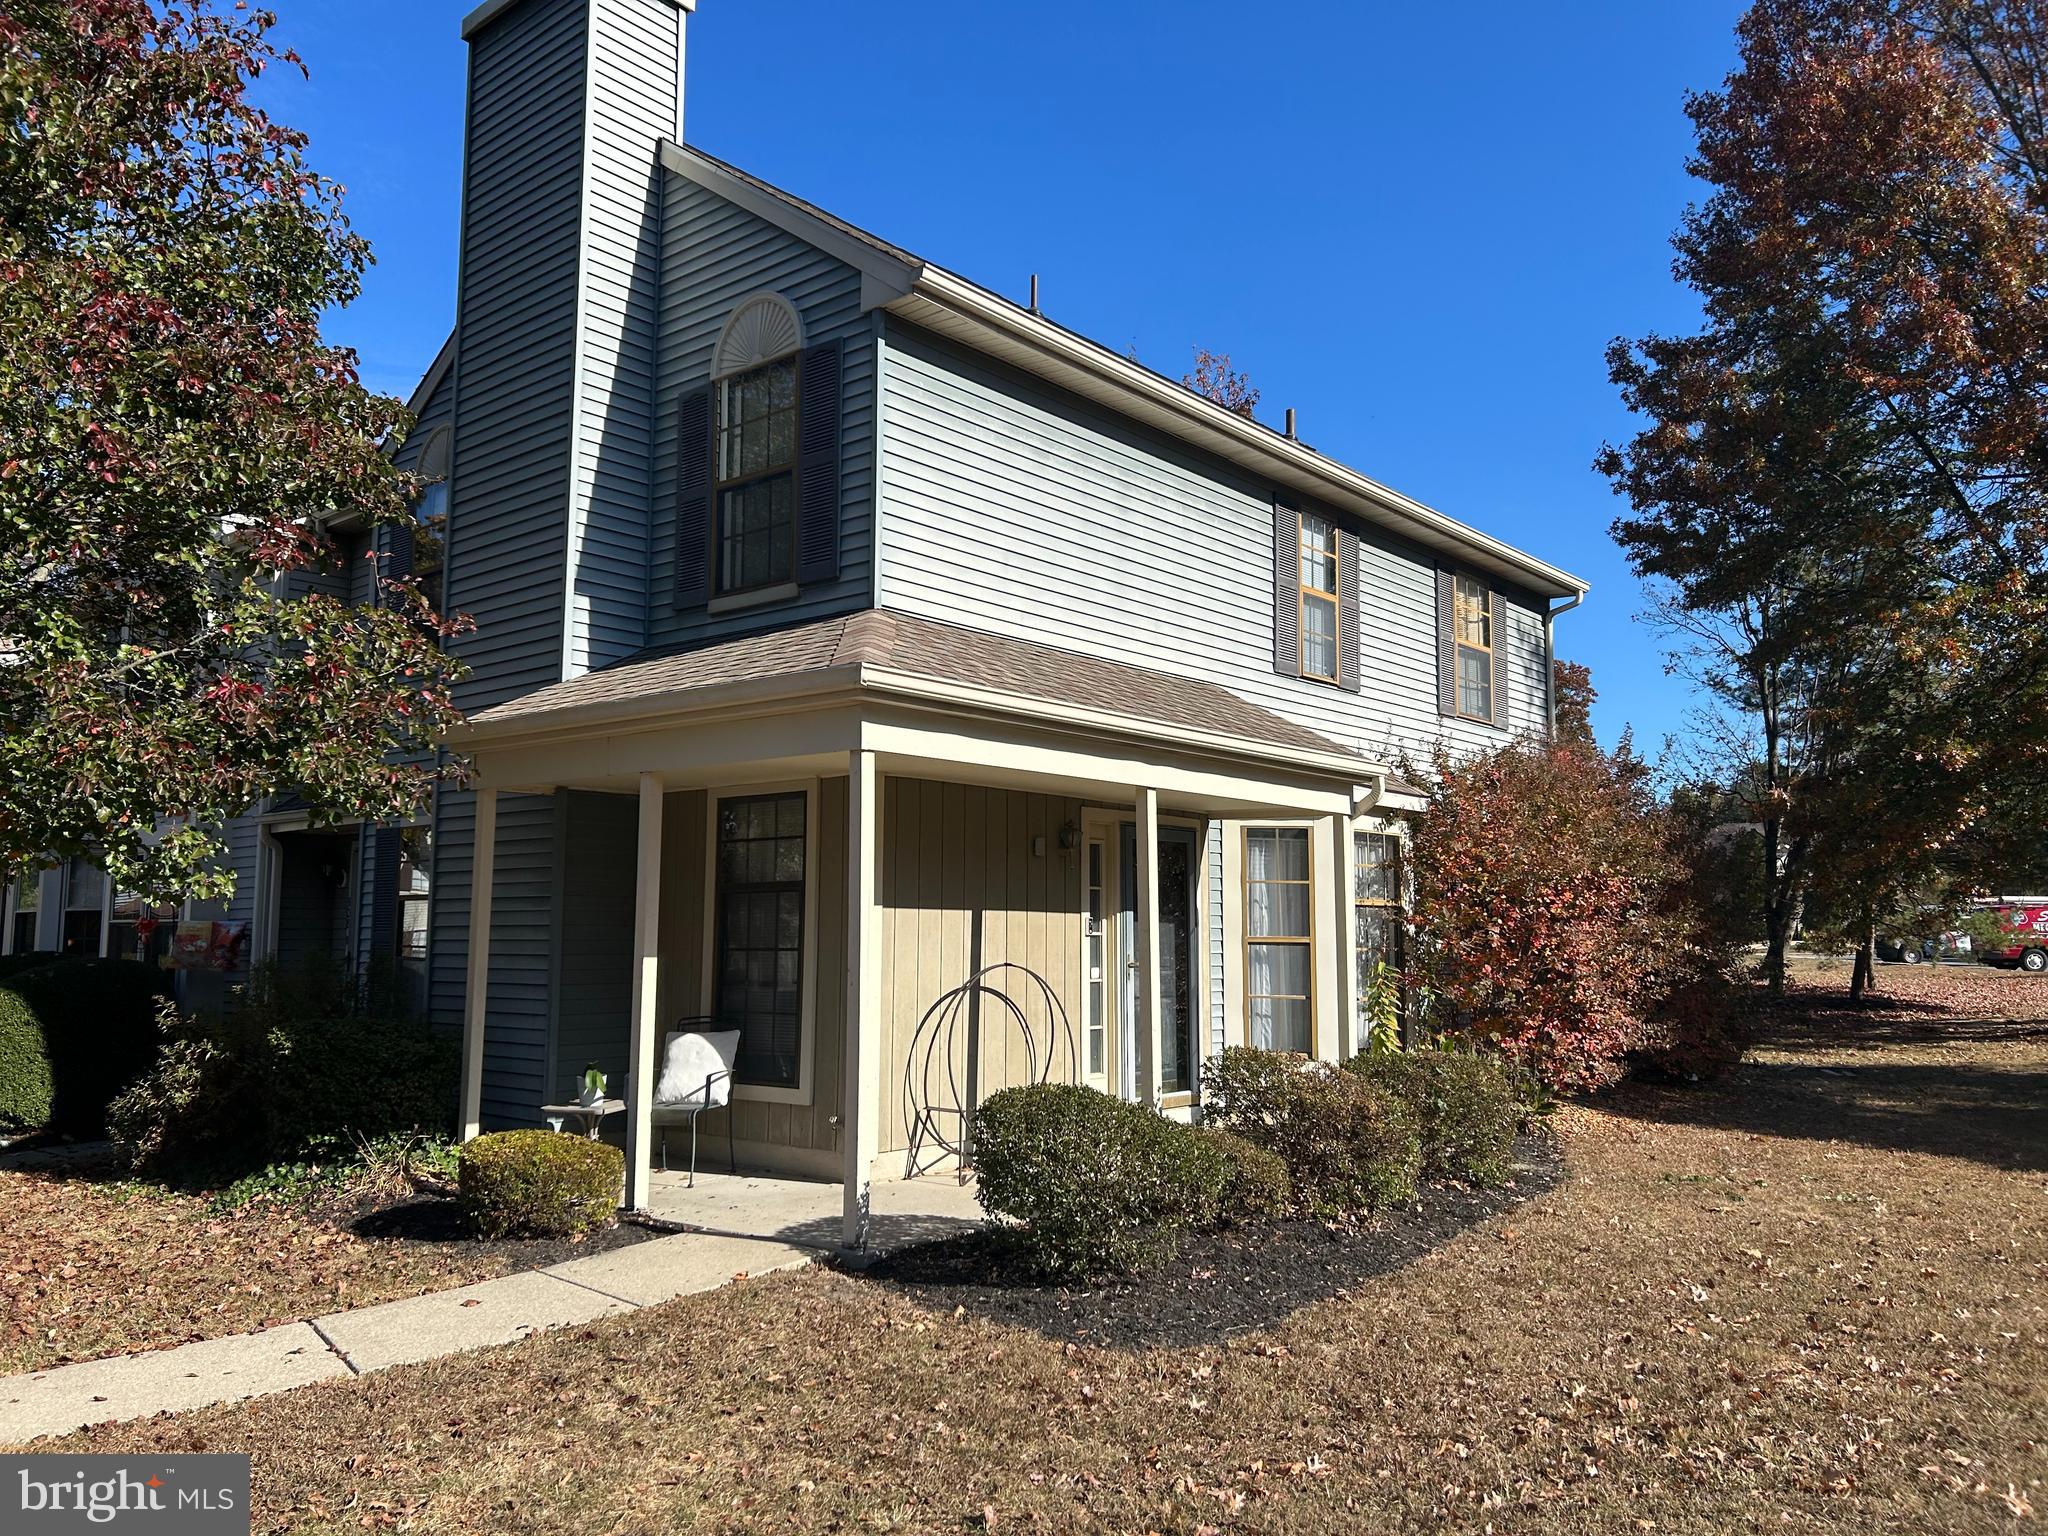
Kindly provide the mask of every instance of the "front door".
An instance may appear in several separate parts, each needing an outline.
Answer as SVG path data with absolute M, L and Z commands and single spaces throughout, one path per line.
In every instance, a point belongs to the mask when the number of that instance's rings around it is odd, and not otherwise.
M 1160 1036 L 1154 1052 L 1161 1095 L 1193 1092 L 1199 1068 L 1197 1040 L 1202 992 L 1196 882 L 1200 867 L 1197 833 L 1189 827 L 1161 826 L 1159 833 Z M 1135 933 L 1136 883 L 1135 824 L 1121 825 L 1121 940 L 1124 1061 L 1122 1093 L 1133 1100 L 1142 1097 L 1136 1078 L 1137 972 Z

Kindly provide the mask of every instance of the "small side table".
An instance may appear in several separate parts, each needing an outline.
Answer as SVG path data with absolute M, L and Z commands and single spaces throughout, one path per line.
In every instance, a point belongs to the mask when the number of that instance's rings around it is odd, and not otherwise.
M 592 1141 L 599 1139 L 600 1127 L 606 1116 L 626 1110 L 625 1100 L 616 1098 L 606 1098 L 595 1104 L 585 1104 L 578 1102 L 541 1105 L 544 1117 L 575 1118 L 580 1122 L 585 1135 Z

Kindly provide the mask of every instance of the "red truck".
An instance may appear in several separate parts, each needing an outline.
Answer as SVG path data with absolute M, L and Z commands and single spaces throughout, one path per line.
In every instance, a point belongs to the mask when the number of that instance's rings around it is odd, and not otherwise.
M 2048 897 L 2012 897 L 1979 903 L 1980 909 L 2001 917 L 2001 931 L 1998 937 L 1977 947 L 1977 958 L 1983 963 L 2035 973 L 2048 971 Z

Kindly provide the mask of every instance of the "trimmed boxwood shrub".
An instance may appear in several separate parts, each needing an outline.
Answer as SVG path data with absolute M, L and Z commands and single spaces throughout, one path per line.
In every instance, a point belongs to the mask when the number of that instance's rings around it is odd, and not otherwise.
M 49 1082 L 46 1124 L 50 1130 L 90 1137 L 104 1131 L 109 1103 L 123 1087 L 149 1070 L 155 1061 L 161 1037 L 157 1014 L 169 997 L 168 979 L 163 971 L 132 960 L 44 957 L 45 963 L 15 974 L 0 990 L 39 1026 Z
M 1226 1222 L 1272 1219 L 1286 1214 L 1293 1202 L 1293 1187 L 1286 1163 L 1276 1154 L 1236 1134 L 1214 1127 L 1203 1127 L 1199 1133 L 1223 1157 L 1226 1175 L 1218 1206 L 1219 1219 Z
M 1357 1075 L 1293 1054 L 1232 1046 L 1204 1066 L 1204 1105 L 1212 1123 L 1278 1155 L 1288 1167 L 1297 1205 L 1321 1216 L 1341 1216 L 1380 1209 L 1412 1198 L 1421 1160 L 1420 1138 L 1414 1116 L 1392 1092 Z
M 1128 1273 L 1161 1261 L 1176 1251 L 1184 1233 L 1213 1221 L 1226 1179 L 1226 1160 L 1212 1139 L 1145 1108 L 1075 1085 L 1042 1084 L 1002 1090 L 986 1099 L 974 1118 L 974 1141 L 979 1200 L 988 1212 L 1021 1223 L 1018 1236 L 1034 1266 L 1049 1277 L 1072 1278 Z
M 608 1222 L 615 1216 L 624 1173 L 623 1153 L 613 1145 L 546 1130 L 528 1129 L 487 1134 L 470 1140 L 459 1149 L 458 1195 L 466 1221 L 479 1236 L 490 1238 L 513 1236 L 556 1237 L 578 1234 Z
M 1425 1175 L 1489 1188 L 1508 1181 L 1514 1141 L 1522 1111 L 1512 1084 L 1495 1061 L 1468 1051 L 1417 1050 L 1377 1052 L 1357 1056 L 1345 1063 L 1346 1069 L 1396 1094 L 1414 1115 L 1421 1138 L 1422 1166 Z
M 0 1128 L 27 1129 L 42 1127 L 49 1119 L 52 1087 L 51 1072 L 40 1023 L 30 1008 L 12 992 L 0 988 Z

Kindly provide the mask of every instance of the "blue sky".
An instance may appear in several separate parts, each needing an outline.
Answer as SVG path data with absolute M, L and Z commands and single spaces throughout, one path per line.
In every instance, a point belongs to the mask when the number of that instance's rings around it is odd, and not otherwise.
M 1605 531 L 1620 506 L 1590 464 L 1602 441 L 1628 432 L 1601 358 L 1611 336 L 1687 327 L 1695 307 L 1670 278 L 1667 237 L 1690 196 L 1683 92 L 1716 84 L 1733 63 L 1734 0 L 1394 7 L 1325 0 L 1258 6 L 1203 0 L 1131 0 L 1063 11 L 969 0 L 704 0 L 690 27 L 687 127 L 690 140 L 964 275 L 1021 299 L 1033 270 L 1051 316 L 1177 377 L 1197 344 L 1229 352 L 1263 392 L 1262 416 L 1296 406 L 1305 440 L 1391 485 L 1576 572 L 1593 584 L 1587 604 L 1559 622 L 1559 654 L 1593 666 L 1604 741 L 1631 723 L 1645 748 L 1684 726 L 1685 685 L 1665 675 L 1657 638 L 1634 621 L 1643 597 Z M 314 77 L 270 86 L 272 107 L 312 135 L 314 165 L 349 187 L 349 212 L 379 258 L 360 301 L 334 319 L 330 335 L 358 349 L 372 385 L 405 395 L 440 345 L 453 315 L 464 69 L 455 0 L 271 0 Z

